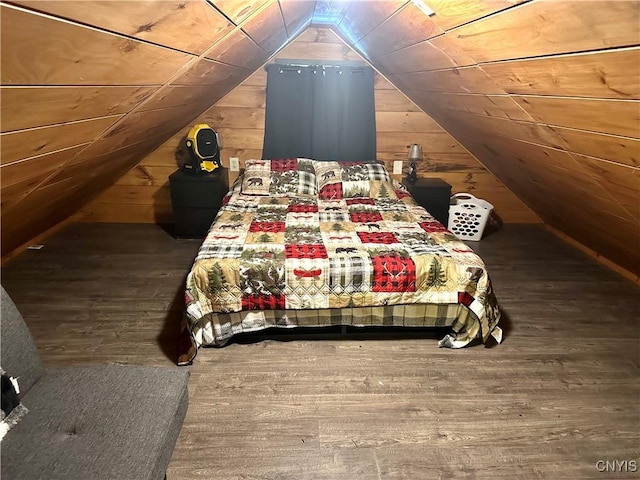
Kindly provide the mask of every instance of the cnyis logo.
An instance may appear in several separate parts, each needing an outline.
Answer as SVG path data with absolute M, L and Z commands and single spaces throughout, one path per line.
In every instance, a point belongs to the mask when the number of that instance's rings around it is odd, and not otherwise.
M 636 460 L 619 460 L 615 459 L 613 460 L 598 460 L 595 465 L 597 471 L 603 473 L 610 473 L 617 472 L 615 473 L 626 472 L 638 472 L 638 465 Z

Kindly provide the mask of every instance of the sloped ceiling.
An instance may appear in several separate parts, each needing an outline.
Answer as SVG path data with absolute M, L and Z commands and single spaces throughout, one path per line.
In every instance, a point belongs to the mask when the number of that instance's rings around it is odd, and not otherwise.
M 1 152 L 2 250 L 3 256 L 64 220 L 158 146 L 224 96 L 309 25 L 328 26 L 429 115 L 439 122 L 546 222 L 633 273 L 640 274 L 640 145 L 638 140 L 640 124 L 640 9 L 637 1 L 609 1 L 425 0 L 435 14 L 427 16 L 410 1 L 188 0 L 90 1 L 30 0 L 0 3 L 1 37 Z

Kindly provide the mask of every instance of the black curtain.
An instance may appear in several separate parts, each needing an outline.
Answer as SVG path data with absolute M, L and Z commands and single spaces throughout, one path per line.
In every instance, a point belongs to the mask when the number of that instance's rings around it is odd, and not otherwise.
M 281 158 L 304 157 L 322 160 L 361 161 L 376 159 L 376 136 L 373 68 L 367 67 L 301 66 L 271 64 L 267 68 L 266 114 L 263 158 Z

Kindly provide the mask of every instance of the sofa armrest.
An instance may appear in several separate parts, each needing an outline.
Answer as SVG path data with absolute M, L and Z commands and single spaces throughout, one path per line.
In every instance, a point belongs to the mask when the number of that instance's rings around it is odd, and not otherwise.
M 8 375 L 18 378 L 22 398 L 45 372 L 38 352 L 32 337 L 22 316 L 12 300 L 2 286 L 0 298 L 0 333 L 1 355 L 0 366 Z

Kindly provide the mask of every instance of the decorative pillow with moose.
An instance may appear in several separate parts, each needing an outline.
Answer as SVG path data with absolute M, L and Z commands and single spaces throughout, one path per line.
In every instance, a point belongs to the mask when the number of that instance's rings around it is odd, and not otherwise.
M 348 162 L 326 161 L 314 161 L 318 187 L 318 198 L 322 200 L 336 200 L 346 198 L 366 197 L 371 198 L 396 198 L 395 190 L 390 176 L 384 164 L 377 162 Z
M 248 195 L 259 195 L 282 196 L 291 194 L 306 195 L 315 195 L 317 191 L 317 185 L 313 161 L 305 158 L 294 158 L 290 159 L 256 160 L 246 160 L 242 186 L 242 193 Z

